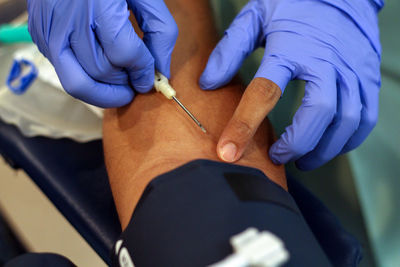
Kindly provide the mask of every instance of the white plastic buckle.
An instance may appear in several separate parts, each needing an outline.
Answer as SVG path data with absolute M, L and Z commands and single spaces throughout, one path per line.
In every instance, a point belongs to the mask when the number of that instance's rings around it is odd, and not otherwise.
M 249 228 L 241 233 L 232 237 L 230 242 L 235 252 L 222 261 L 209 266 L 211 267 L 256 267 L 278 267 L 285 263 L 289 258 L 289 254 L 280 238 L 270 232 L 266 231 L 260 232 L 254 228 Z

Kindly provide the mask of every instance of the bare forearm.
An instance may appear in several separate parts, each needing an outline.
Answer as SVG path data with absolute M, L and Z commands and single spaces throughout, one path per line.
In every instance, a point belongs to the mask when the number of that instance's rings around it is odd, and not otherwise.
M 231 117 L 242 95 L 242 87 L 239 83 L 231 84 L 220 90 L 208 92 L 202 91 L 198 85 L 198 80 L 212 49 L 216 42 L 216 34 L 211 15 L 210 9 L 207 1 L 198 1 L 170 0 L 167 4 L 177 23 L 180 31 L 176 46 L 172 57 L 171 76 L 171 83 L 176 90 L 178 98 L 193 112 L 208 130 L 208 134 L 204 134 L 173 101 L 168 101 L 161 95 L 153 92 L 145 95 L 138 95 L 130 105 L 119 109 L 113 109 L 106 111 L 104 122 L 104 139 L 105 157 L 111 185 L 122 226 L 126 226 L 134 208 L 147 184 L 156 176 L 186 163 L 191 160 L 202 158 L 217 160 L 216 149 L 217 140 L 227 122 Z M 283 168 L 275 166 L 268 158 L 268 148 L 272 142 L 273 134 L 269 123 L 265 122 L 259 130 L 251 143 L 251 148 L 238 164 L 259 168 L 273 181 L 286 188 L 286 181 L 284 175 Z

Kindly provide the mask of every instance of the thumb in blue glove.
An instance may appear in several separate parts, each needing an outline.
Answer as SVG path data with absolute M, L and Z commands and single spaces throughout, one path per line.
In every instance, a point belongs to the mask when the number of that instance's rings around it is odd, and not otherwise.
M 154 78 L 154 69 L 156 68 L 168 77 L 169 73 L 171 55 L 178 33 L 177 26 L 166 6 L 162 0 L 128 0 L 129 6 L 134 12 L 144 33 L 144 42 L 137 36 L 129 20 L 129 13 L 127 1 L 121 0 L 108 1 L 104 0 L 71 0 L 67 1 L 47 0 L 28 0 L 29 28 L 32 38 L 40 50 L 50 61 L 54 66 L 62 85 L 69 94 L 88 103 L 105 108 L 122 106 L 132 101 L 135 91 L 145 93 L 152 89 Z
M 236 73 L 244 60 L 254 49 L 265 44 L 265 55 L 252 83 L 248 86 L 236 111 L 220 137 L 217 147 L 218 155 L 225 161 L 234 162 L 242 156 L 250 140 L 264 118 L 275 105 L 290 79 L 300 79 L 306 81 L 305 95 L 302 103 L 295 115 L 292 123 L 270 149 L 269 154 L 274 163 L 281 164 L 294 160 L 299 168 L 305 170 L 317 168 L 339 154 L 344 153 L 360 145 L 376 124 L 378 111 L 378 97 L 380 85 L 380 55 L 379 34 L 377 23 L 378 2 L 374 3 L 364 0 L 350 2 L 346 1 L 286 0 L 252 0 L 242 9 L 212 53 L 205 70 L 200 79 L 200 86 L 207 90 L 215 89 L 229 82 Z

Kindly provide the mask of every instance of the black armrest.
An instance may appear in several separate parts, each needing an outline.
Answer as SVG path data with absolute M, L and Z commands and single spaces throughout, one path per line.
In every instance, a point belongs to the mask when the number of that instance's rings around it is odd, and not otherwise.
M 16 127 L 0 122 L 0 152 L 8 162 L 12 163 L 13 166 L 22 168 L 41 189 L 67 219 L 104 260 L 109 264 L 109 254 L 113 244 L 119 236 L 121 229 L 109 185 L 104 163 L 102 144 L 100 140 L 88 143 L 78 143 L 65 138 L 56 140 L 42 137 L 28 138 L 23 136 Z

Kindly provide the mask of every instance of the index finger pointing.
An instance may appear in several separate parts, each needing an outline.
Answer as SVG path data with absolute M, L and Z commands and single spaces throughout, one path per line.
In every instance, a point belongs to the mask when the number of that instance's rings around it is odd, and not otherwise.
M 217 147 L 218 156 L 224 161 L 231 162 L 237 161 L 241 157 L 254 134 L 269 112 L 271 111 L 278 101 L 281 95 L 281 89 L 273 82 L 264 78 L 254 78 L 245 91 L 237 108 L 235 111 L 233 116 L 225 128 L 219 140 Z

